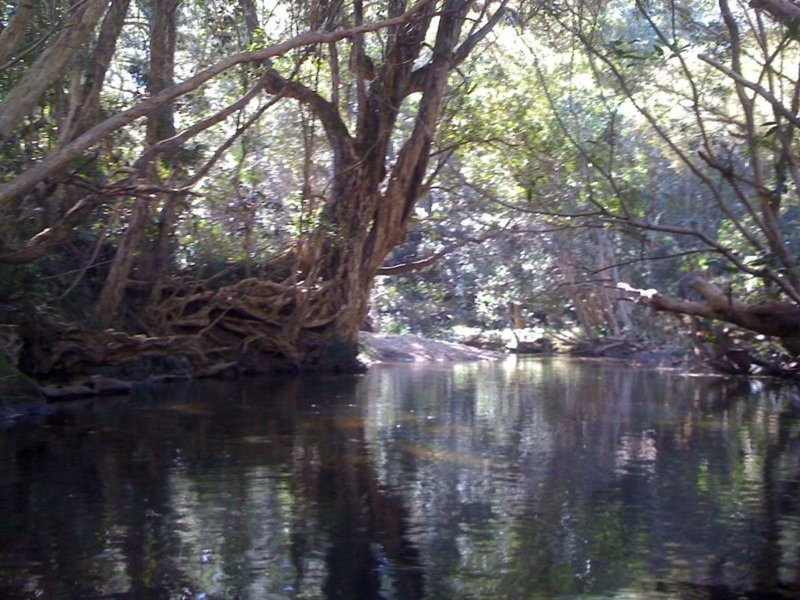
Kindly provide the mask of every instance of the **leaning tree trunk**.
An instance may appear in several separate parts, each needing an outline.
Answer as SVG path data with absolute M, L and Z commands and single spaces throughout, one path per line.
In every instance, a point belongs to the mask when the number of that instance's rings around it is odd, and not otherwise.
M 634 295 L 642 303 L 658 311 L 697 317 L 733 324 L 749 331 L 776 338 L 793 357 L 800 357 L 800 307 L 796 303 L 772 301 L 750 304 L 736 300 L 730 290 L 724 290 L 710 281 L 701 273 L 692 273 L 684 277 L 686 286 L 696 293 L 698 299 L 693 300 L 662 295 L 654 289 L 637 289 L 623 283 L 618 284 L 619 288 Z

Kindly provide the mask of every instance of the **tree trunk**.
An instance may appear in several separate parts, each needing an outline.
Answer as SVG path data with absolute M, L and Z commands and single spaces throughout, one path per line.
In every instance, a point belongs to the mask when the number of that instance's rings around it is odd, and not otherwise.
M 33 110 L 45 90 L 61 76 L 75 53 L 84 43 L 92 32 L 106 9 L 107 0 L 88 0 L 77 6 L 52 44 L 38 58 L 22 78 L 6 96 L 0 104 L 0 140 L 7 140 L 14 131 Z
M 579 324 L 589 340 L 597 340 L 598 336 L 594 328 L 595 322 L 588 307 L 586 305 L 585 298 L 576 282 L 572 258 L 567 253 L 565 249 L 559 251 L 557 259 L 558 266 L 565 284 L 565 294 L 572 305 Z
M 150 198 L 143 196 L 136 199 L 125 233 L 117 249 L 99 299 L 97 311 L 98 316 L 102 323 L 110 323 L 115 316 L 123 299 L 128 282 L 139 251 L 143 244 L 146 225 L 150 219 Z
M 156 304 L 161 296 L 164 286 L 173 258 L 173 234 L 180 215 L 182 195 L 174 193 L 166 195 L 160 212 L 156 237 L 153 243 L 153 251 L 150 271 L 151 287 L 149 305 Z
M 29 0 L 20 0 L 16 4 L 9 22 L 6 26 L 0 33 L 0 65 L 6 63 L 19 46 L 23 40 L 29 24 L 34 16 L 34 4 Z
M 123 27 L 131 0 L 113 0 L 101 26 L 97 41 L 93 49 L 89 66 L 82 74 L 83 78 L 82 84 L 70 100 L 70 110 L 69 119 L 61 125 L 60 146 L 73 140 L 85 132 L 98 121 L 101 94 L 106 74 L 116 49 L 116 44 Z
M 137 252 L 146 243 L 146 226 L 150 218 L 151 208 L 154 203 L 148 196 L 137 198 L 131 219 L 116 253 L 100 297 L 98 312 L 101 321 L 108 322 L 112 320 L 120 307 L 131 272 L 141 257 Z M 150 25 L 150 68 L 149 92 L 152 97 L 172 86 L 174 73 L 174 62 L 176 31 L 176 10 L 180 0 L 158 1 L 151 2 L 153 13 Z M 167 102 L 148 116 L 146 135 L 147 146 L 152 147 L 160 141 L 175 136 L 173 104 Z M 152 285 L 158 277 L 154 270 L 154 260 L 161 267 L 164 257 L 157 254 L 167 250 L 169 232 L 159 231 L 154 254 L 148 252 L 146 260 L 140 263 L 142 280 Z M 168 197 L 165 201 L 168 205 L 166 212 L 167 219 L 162 219 L 162 226 L 171 228 L 174 223 L 174 198 Z M 143 165 L 146 178 L 153 184 L 161 184 L 156 164 Z

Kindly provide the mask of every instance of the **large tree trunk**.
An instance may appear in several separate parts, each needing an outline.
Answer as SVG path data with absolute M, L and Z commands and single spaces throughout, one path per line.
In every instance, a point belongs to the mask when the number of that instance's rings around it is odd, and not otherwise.
M 402 147 L 391 170 L 386 169 L 390 142 L 402 99 L 414 90 L 412 65 L 421 48 L 421 42 L 432 15 L 432 10 L 420 17 L 419 22 L 397 32 L 398 43 L 388 51 L 388 59 L 377 78 L 364 93 L 364 107 L 350 161 L 338 167 L 334 176 L 334 192 L 325 215 L 323 226 L 325 233 L 333 227 L 333 235 L 317 234 L 320 258 L 326 263 L 321 275 L 331 302 L 336 308 L 333 319 L 327 329 L 325 343 L 334 349 L 335 358 L 354 359 L 359 330 L 368 312 L 370 294 L 376 274 L 388 253 L 402 240 L 417 200 L 422 192 L 432 142 L 461 30 L 469 3 L 457 0 L 448 0 L 443 6 L 431 59 L 425 68 L 424 79 L 418 84 L 422 91 L 414 129 Z
M 323 126 L 333 155 L 331 191 L 318 228 L 298 243 L 296 251 L 285 256 L 282 265 L 274 264 L 272 280 L 249 279 L 217 292 L 199 292 L 166 300 L 157 313 L 167 332 L 201 334 L 206 341 L 207 355 L 254 369 L 268 368 L 278 362 L 298 367 L 349 368 L 355 364 L 359 329 L 366 318 L 374 277 L 388 253 L 402 240 L 419 196 L 424 193 L 426 172 L 431 148 L 450 73 L 503 14 L 497 11 L 483 28 L 475 28 L 459 46 L 460 33 L 470 1 L 446 0 L 437 12 L 434 2 L 422 6 L 413 20 L 388 29 L 381 68 L 368 86 L 360 68 L 357 75 L 359 109 L 355 135 L 350 134 L 337 105 L 298 81 L 288 80 L 267 64 L 265 89 L 272 94 L 293 98 L 308 107 Z M 413 130 L 390 165 L 391 142 L 403 100 L 416 91 L 420 93 Z M 428 29 L 434 22 L 438 28 L 428 62 L 414 69 L 426 42 Z M 402 2 L 391 5 L 389 18 L 400 17 L 406 8 Z

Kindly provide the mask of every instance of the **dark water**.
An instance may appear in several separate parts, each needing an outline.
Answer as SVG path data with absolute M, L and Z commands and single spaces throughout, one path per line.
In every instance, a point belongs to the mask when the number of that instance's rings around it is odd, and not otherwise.
M 567 597 L 640 598 L 800 598 L 800 409 L 791 389 L 554 359 L 491 364 L 377 367 L 366 376 L 193 382 L 145 391 L 124 399 L 105 399 L 66 406 L 38 423 L 23 423 L 0 431 L 0 598 L 399 598 L 514 599 Z

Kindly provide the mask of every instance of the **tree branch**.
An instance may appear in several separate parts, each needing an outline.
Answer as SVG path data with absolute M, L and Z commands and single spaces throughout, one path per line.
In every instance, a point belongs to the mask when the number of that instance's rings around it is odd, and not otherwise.
M 310 31 L 256 51 L 243 52 L 227 57 L 192 77 L 161 92 L 102 122 L 49 156 L 43 161 L 27 170 L 10 182 L 0 187 L 0 209 L 4 208 L 16 196 L 31 189 L 36 183 L 61 171 L 73 160 L 111 133 L 146 115 L 181 96 L 187 94 L 218 75 L 242 63 L 264 61 L 300 47 L 337 41 L 342 39 L 404 23 L 410 20 L 425 6 L 434 0 L 421 0 L 411 9 L 399 17 L 357 27 L 326 32 Z
M 377 275 L 394 276 L 402 274 L 421 270 L 433 265 L 444 256 L 470 243 L 476 244 L 480 244 L 497 235 L 503 231 L 498 231 L 478 238 L 466 238 L 447 246 L 441 250 L 426 258 L 415 261 L 389 266 L 383 266 L 378 269 Z
M 337 106 L 312 89 L 297 81 L 285 79 L 273 67 L 268 67 L 264 77 L 264 87 L 270 93 L 294 99 L 307 106 L 321 122 L 325 130 L 329 142 L 334 152 L 335 162 L 341 165 L 348 165 L 352 160 L 352 139 L 346 125 L 342 119 Z
M 476 31 L 472 32 L 452 54 L 449 61 L 453 69 L 461 64 L 469 55 L 478 43 L 484 39 L 491 31 L 505 14 L 506 10 L 507 0 L 504 0 L 501 4 L 484 25 Z M 412 80 L 406 95 L 413 93 L 422 91 L 424 87 L 424 83 L 431 68 L 432 62 L 429 62 L 417 69 L 412 74 Z
M 701 53 L 698 57 L 705 62 L 718 70 L 738 83 L 752 90 L 767 101 L 778 112 L 796 127 L 800 128 L 800 119 L 788 109 L 784 106 L 782 102 L 766 89 L 759 85 L 748 80 L 738 73 L 732 70 L 709 56 Z
M 800 306 L 786 302 L 767 302 L 753 305 L 743 303 L 733 299 L 731 294 L 710 282 L 700 275 L 694 275 L 688 283 L 689 287 L 700 294 L 706 302 L 688 300 L 663 295 L 654 289 L 637 289 L 626 283 L 617 283 L 618 288 L 630 294 L 644 304 L 658 311 L 694 316 L 730 323 L 752 331 L 780 339 L 783 345 L 794 354 L 800 353 Z
M 750 7 L 766 12 L 785 25 L 790 26 L 794 24 L 800 17 L 800 6 L 788 0 L 751 0 L 749 3 Z

